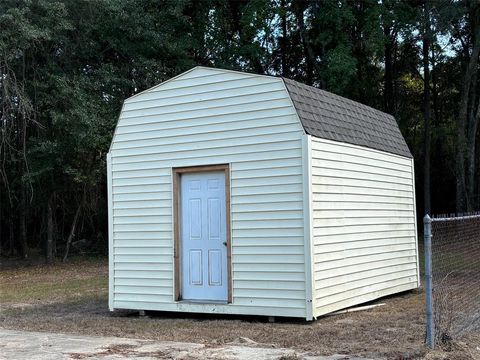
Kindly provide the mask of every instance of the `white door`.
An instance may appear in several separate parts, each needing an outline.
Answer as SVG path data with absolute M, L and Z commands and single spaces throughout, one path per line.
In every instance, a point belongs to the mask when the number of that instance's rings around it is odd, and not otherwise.
M 225 174 L 221 172 L 206 172 L 204 173 L 189 173 L 181 175 L 181 220 L 180 227 L 182 252 L 181 256 L 182 280 L 182 299 L 189 300 L 227 301 L 228 292 L 227 279 L 227 248 L 225 186 Z

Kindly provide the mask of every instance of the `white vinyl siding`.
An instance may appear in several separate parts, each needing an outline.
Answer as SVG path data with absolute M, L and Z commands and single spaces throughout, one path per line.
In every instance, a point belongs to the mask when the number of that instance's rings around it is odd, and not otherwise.
M 312 137 L 311 156 L 312 196 L 311 201 L 313 213 L 313 249 L 314 317 L 394 293 L 416 288 L 418 284 L 417 247 L 413 171 L 411 159 L 361 147 Z
M 113 220 L 112 262 L 113 270 L 112 307 L 132 309 L 305 317 L 305 285 L 302 150 L 302 136 L 304 132 L 281 79 L 212 69 L 197 68 L 127 100 L 123 107 L 110 152 Z M 227 305 L 174 302 L 172 183 L 172 167 L 230 164 L 231 178 L 231 207 L 233 303 Z

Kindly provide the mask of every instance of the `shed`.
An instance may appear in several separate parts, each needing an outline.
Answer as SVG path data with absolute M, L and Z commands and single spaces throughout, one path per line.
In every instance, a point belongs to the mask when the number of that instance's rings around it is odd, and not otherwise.
M 124 102 L 107 159 L 109 227 L 109 309 L 122 309 L 299 317 L 310 320 L 327 313 L 418 287 L 420 282 L 418 260 L 413 159 L 394 118 L 372 108 L 325 91 L 283 78 L 212 68 L 196 67 L 150 89 L 130 97 Z

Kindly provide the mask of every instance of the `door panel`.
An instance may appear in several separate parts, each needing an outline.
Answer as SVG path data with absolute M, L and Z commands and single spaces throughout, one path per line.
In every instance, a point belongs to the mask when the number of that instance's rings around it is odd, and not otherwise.
M 190 262 L 189 265 L 189 285 L 193 286 L 196 285 L 203 285 L 202 266 L 202 250 L 190 250 L 189 255 Z
M 217 241 L 219 240 L 221 232 L 221 224 L 222 220 L 221 213 L 221 206 L 220 199 L 216 198 L 209 198 L 208 201 L 208 210 L 207 214 L 208 218 L 208 240 Z
M 201 240 L 202 234 L 201 208 L 201 198 L 193 198 L 189 199 L 188 206 L 190 211 L 190 216 L 188 220 L 190 227 L 190 237 L 189 235 L 190 240 Z
M 222 255 L 220 251 L 216 250 L 209 250 L 209 257 L 208 261 L 209 261 L 208 267 L 209 281 L 209 286 L 222 286 Z
M 227 275 L 227 245 L 226 222 L 225 172 L 206 172 L 204 173 L 190 173 L 182 174 L 180 178 L 180 200 L 180 218 L 182 289 L 182 298 L 186 300 L 202 300 L 227 301 L 228 292 Z

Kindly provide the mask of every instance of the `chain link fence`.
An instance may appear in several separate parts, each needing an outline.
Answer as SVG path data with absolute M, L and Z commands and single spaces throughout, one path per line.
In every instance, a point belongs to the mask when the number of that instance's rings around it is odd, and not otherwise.
M 434 344 L 446 343 L 452 340 L 458 340 L 470 333 L 480 331 L 480 214 L 471 214 L 466 216 L 425 218 L 425 265 L 427 305 L 427 342 L 432 348 Z

